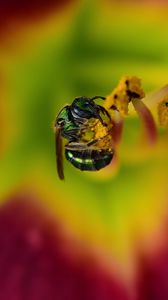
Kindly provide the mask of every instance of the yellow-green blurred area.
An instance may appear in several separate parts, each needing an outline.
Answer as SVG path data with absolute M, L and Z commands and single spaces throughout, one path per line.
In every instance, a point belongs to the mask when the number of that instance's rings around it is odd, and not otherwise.
M 16 190 L 23 189 L 39 194 L 43 202 L 65 226 L 75 236 L 91 247 L 95 247 L 105 253 L 112 253 L 117 257 L 124 258 L 133 251 L 132 247 L 138 240 L 146 242 L 160 226 L 160 221 L 165 213 L 167 190 L 166 184 L 167 180 L 168 160 L 164 151 L 153 149 L 145 155 L 141 155 L 144 150 L 144 145 L 137 146 L 138 138 L 141 134 L 142 129 L 139 118 L 127 118 L 121 144 L 121 152 L 119 165 L 116 171 L 110 176 L 101 175 L 79 171 L 64 160 L 65 181 L 61 182 L 56 174 L 53 122 L 60 109 L 66 104 L 71 102 L 77 96 L 84 95 L 89 96 L 100 95 L 104 96 L 109 94 L 123 75 L 135 75 L 141 78 L 143 87 L 146 92 L 158 89 L 168 83 L 168 23 L 167 18 L 168 8 L 158 2 L 154 5 L 137 2 L 133 3 L 102 1 L 81 1 L 73 3 L 58 13 L 40 22 L 28 24 L 18 29 L 8 36 L 8 42 L 2 44 L 0 52 L 0 69 L 2 80 L 1 87 L 3 96 L 1 100 L 3 109 L 1 118 L 2 122 L 0 139 L 2 146 L 0 166 L 0 198 L 3 203 L 6 196 Z

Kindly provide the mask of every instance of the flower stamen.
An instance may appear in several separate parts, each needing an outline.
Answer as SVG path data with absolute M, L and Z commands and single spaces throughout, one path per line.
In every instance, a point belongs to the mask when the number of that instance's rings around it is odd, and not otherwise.
M 105 101 L 105 107 L 108 111 L 112 111 L 113 107 L 117 107 L 116 108 L 122 117 L 126 117 L 128 115 L 129 109 L 129 104 L 131 101 L 135 110 L 138 114 L 140 118 L 141 119 L 145 129 L 145 133 L 147 138 L 148 144 L 152 145 L 156 143 L 157 137 L 157 132 L 155 122 L 153 117 L 150 111 L 146 105 L 141 101 L 145 96 L 145 94 L 141 86 L 141 80 L 138 78 L 134 76 L 124 76 L 120 81 L 118 85 L 111 94 L 112 95 L 107 96 L 106 100 Z
M 141 119 L 144 126 L 145 132 L 149 145 L 153 145 L 156 143 L 157 139 L 157 131 L 155 122 L 153 117 L 150 111 L 144 103 L 143 101 L 140 101 L 136 99 L 132 99 L 132 103 L 136 111 Z

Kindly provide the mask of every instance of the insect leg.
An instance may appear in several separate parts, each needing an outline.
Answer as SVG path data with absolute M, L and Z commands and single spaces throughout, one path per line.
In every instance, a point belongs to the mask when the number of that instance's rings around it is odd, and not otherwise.
M 69 142 L 69 143 L 65 145 L 65 148 L 68 150 L 81 150 L 82 151 L 87 149 L 88 147 L 87 143 L 73 142 Z
M 100 111 L 109 118 L 110 122 L 111 121 L 111 117 L 108 111 L 102 106 L 98 105 Z
M 107 133 L 105 136 L 92 140 L 91 141 L 87 143 L 88 148 L 89 147 L 95 144 L 104 139 L 109 135 Z

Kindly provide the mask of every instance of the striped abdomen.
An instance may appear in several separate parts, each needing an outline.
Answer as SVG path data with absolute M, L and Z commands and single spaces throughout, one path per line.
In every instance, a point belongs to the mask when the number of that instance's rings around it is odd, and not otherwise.
M 94 171 L 99 170 L 103 168 L 108 165 L 111 161 L 113 157 L 114 152 L 107 150 L 96 150 L 90 149 L 80 150 L 82 149 L 77 150 L 69 149 L 65 149 L 65 155 L 67 160 L 71 162 L 72 165 L 79 169 L 83 171 Z

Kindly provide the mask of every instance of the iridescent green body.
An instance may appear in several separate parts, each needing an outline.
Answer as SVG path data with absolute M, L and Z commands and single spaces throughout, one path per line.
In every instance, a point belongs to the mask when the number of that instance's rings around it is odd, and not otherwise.
M 96 96 L 92 98 L 81 96 L 82 97 L 75 98 L 71 105 L 66 105 L 59 113 L 55 121 L 55 134 L 56 150 L 57 168 L 58 174 L 60 179 L 64 179 L 63 164 L 63 160 L 62 149 L 63 151 L 62 136 L 69 142 L 64 146 L 66 159 L 75 167 L 83 171 L 94 171 L 99 170 L 107 166 L 111 161 L 113 157 L 113 152 L 111 142 L 105 143 L 105 147 L 103 141 L 107 139 L 109 134 L 105 129 L 105 135 L 95 137 L 96 125 L 99 121 L 102 127 L 106 128 L 108 123 L 111 122 L 111 118 L 108 112 L 104 107 L 99 105 L 94 102 L 94 100 L 99 99 L 105 100 L 105 98 L 101 96 Z
M 79 150 L 67 149 L 65 147 L 65 156 L 68 161 L 70 161 L 73 166 L 83 171 L 96 171 L 101 169 L 108 165 L 111 161 L 113 157 L 113 151 L 106 150 L 90 149 L 89 148 L 84 151 Z

